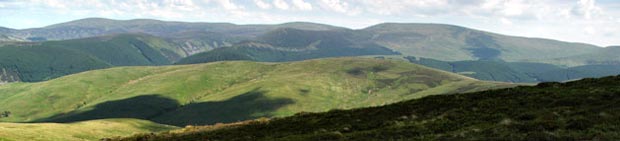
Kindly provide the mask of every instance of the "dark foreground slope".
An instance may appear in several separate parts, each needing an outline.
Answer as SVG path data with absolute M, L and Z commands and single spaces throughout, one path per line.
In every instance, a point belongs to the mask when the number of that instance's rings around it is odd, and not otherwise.
M 244 123 L 240 125 L 197 127 L 193 127 L 170 133 L 139 135 L 120 140 L 390 140 L 394 139 L 417 140 L 505 140 L 509 139 L 522 140 L 620 140 L 620 76 L 613 76 L 597 79 L 586 79 L 565 83 L 542 83 L 536 86 L 512 88 L 465 94 L 445 95 L 439 95 L 378 107 L 339 111 L 332 111 L 325 113 L 305 113 L 290 117 L 267 120 L 257 120 Z

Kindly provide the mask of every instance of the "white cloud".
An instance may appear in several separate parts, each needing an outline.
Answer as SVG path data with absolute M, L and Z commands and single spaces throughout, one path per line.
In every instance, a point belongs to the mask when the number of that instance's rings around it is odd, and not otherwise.
M 293 5 L 299 9 L 302 10 L 306 11 L 308 10 L 312 10 L 313 6 L 312 8 L 312 4 L 309 3 L 304 1 L 305 0 L 292 0 Z
M 586 27 L 584 28 L 584 32 L 586 32 L 586 33 L 591 35 L 596 34 L 596 29 L 591 26 Z
M 187 11 L 191 11 L 199 9 L 200 8 L 196 5 L 194 3 L 192 0 L 165 0 L 164 3 L 165 5 L 169 5 L 171 8 L 176 9 Z
M 339 0 L 321 0 L 321 4 L 320 5 L 324 8 L 333 11 L 346 14 L 349 15 L 357 15 L 362 12 L 361 11 L 359 8 L 352 8 L 352 6 L 350 6 L 348 2 L 343 1 Z
M 502 18 L 500 19 L 501 23 L 508 25 L 512 25 L 514 23 L 506 18 Z
M 366 11 L 373 13 L 380 14 L 380 15 L 411 14 L 418 15 L 423 17 L 429 15 L 433 15 L 436 13 L 442 13 L 447 10 L 448 6 L 448 0 L 417 0 L 413 1 L 393 0 L 361 0 L 361 3 Z M 409 13 L 413 11 L 414 13 Z
M 265 2 L 261 0 L 254 0 L 254 2 L 256 5 L 257 6 L 262 9 L 270 9 L 272 6 L 268 3 Z
M 331 10 L 342 13 L 346 13 L 348 10 L 348 3 L 340 1 L 341 0 L 322 0 L 320 1 L 324 4 Z
M 57 8 L 65 8 L 67 7 L 65 2 L 67 1 L 62 2 L 57 0 L 35 0 L 34 2 L 42 3 L 43 4 L 50 7 Z
M 502 13 L 507 16 L 518 16 L 523 14 L 523 12 L 527 7 L 528 6 L 521 1 L 519 0 L 510 0 L 512 1 L 505 2 L 503 8 Z
M 572 12 L 577 15 L 582 16 L 586 19 L 591 19 L 595 16 L 597 16 L 601 14 L 602 13 L 602 9 L 600 7 L 596 6 L 596 1 L 594 0 L 580 0 L 576 6 L 572 9 Z
M 237 5 L 230 0 L 217 0 L 218 3 L 226 10 L 235 10 L 240 9 L 240 6 Z
M 276 8 L 284 10 L 288 10 L 289 8 L 289 7 L 288 3 L 283 0 L 274 0 L 273 3 L 273 4 Z

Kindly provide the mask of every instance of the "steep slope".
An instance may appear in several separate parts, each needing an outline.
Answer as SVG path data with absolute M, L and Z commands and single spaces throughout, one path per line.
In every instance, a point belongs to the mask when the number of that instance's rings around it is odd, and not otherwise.
M 413 63 L 460 74 L 482 80 L 512 82 L 526 83 L 539 82 L 562 81 L 566 81 L 584 78 L 600 77 L 620 74 L 620 65 L 589 65 L 574 67 L 562 67 L 554 65 L 541 63 L 517 62 L 494 61 L 488 60 L 466 61 L 453 61 L 455 62 L 441 61 L 432 59 L 412 57 L 404 57 Z
M 0 33 L 0 42 L 4 42 L 15 41 L 19 41 L 19 40 L 13 37 L 9 36 L 5 34 Z
M 291 61 L 319 58 L 349 56 L 374 55 L 394 55 L 398 53 L 384 47 L 368 41 L 364 35 L 349 30 L 327 31 L 318 31 L 304 30 L 289 28 L 280 28 L 257 37 L 255 41 L 247 41 L 236 44 L 230 47 L 219 48 L 211 51 L 198 54 L 180 60 L 177 64 L 190 64 L 229 60 L 247 60 L 272 62 Z
M 152 65 L 159 65 L 170 64 L 173 57 L 167 58 L 165 53 L 174 52 L 176 48 L 168 46 L 149 46 L 149 45 L 144 38 L 152 38 L 146 35 L 134 34 L 119 34 L 121 35 L 105 36 L 92 38 L 58 41 L 43 42 L 41 45 L 43 47 L 52 46 L 70 49 L 82 52 L 93 56 L 106 62 L 116 66 Z M 175 55 L 180 56 L 177 54 L 170 54 Z
M 179 53 L 177 50 L 177 54 L 180 54 L 179 58 L 174 59 L 179 60 L 184 57 L 190 56 L 195 54 L 207 51 L 221 47 L 231 46 L 234 43 L 236 43 L 246 38 L 231 37 L 231 36 L 221 33 L 215 32 L 193 31 L 189 31 L 185 32 L 170 34 L 171 37 L 166 38 L 167 43 L 180 48 Z
M 33 82 L 47 80 L 66 75 L 89 70 L 105 68 L 113 66 L 130 66 L 161 65 L 170 64 L 185 55 L 184 51 L 181 47 L 162 39 L 148 35 L 138 34 L 120 34 L 114 35 L 81 39 L 32 43 L 13 43 L 0 48 L 0 81 L 16 81 Z
M 0 140 L 7 141 L 73 141 L 96 140 L 106 137 L 117 136 L 127 136 L 139 133 L 152 132 L 158 132 L 170 130 L 179 128 L 174 126 L 162 125 L 148 121 L 131 119 L 107 119 L 105 120 L 97 120 L 63 124 L 53 123 L 0 123 Z
M 0 27 L 0 34 L 7 34 L 15 31 L 15 29 L 12 29 L 4 27 Z
M 12 41 L 16 41 L 19 40 L 11 36 L 9 36 L 10 34 L 16 31 L 16 30 L 8 28 L 2 27 L 0 27 L 0 42 Z
M 115 140 L 139 140 L 143 141 L 174 140 L 323 140 L 616 140 L 620 139 L 620 113 L 620 105 L 620 87 L 620 75 L 598 79 L 586 79 L 578 81 L 565 83 L 542 83 L 537 86 L 521 87 L 464 94 L 430 96 L 424 98 L 402 102 L 385 106 L 350 110 L 336 110 L 324 113 L 303 113 L 290 117 L 267 120 L 259 120 L 230 125 L 220 125 L 201 127 L 189 127 L 182 130 L 154 135 L 147 134 Z
M 381 105 L 430 95 L 463 92 L 515 86 L 514 84 L 485 82 L 400 61 L 356 58 L 337 58 L 285 63 L 225 62 L 191 65 L 156 67 L 123 67 L 85 72 L 39 83 L 13 83 L 0 86 L 0 111 L 11 111 L 11 116 L 0 119 L 0 121 L 22 122 L 27 121 L 46 121 L 65 122 L 107 118 L 133 118 L 146 119 L 160 123 L 182 126 L 200 124 L 211 124 L 219 122 L 231 122 L 262 117 L 275 117 L 288 116 L 302 111 L 317 112 L 333 109 L 345 109 Z
M 0 82 L 13 82 L 18 81 L 29 82 L 46 80 L 83 71 L 110 67 L 111 65 L 101 60 L 86 54 L 73 50 L 68 49 L 61 47 L 42 47 L 38 45 L 29 46 L 28 44 L 24 46 L 10 46 L 0 47 Z
M 478 60 L 491 60 L 500 59 L 506 61 L 518 61 L 526 59 L 546 59 L 578 55 L 586 53 L 594 52 L 601 49 L 595 46 L 577 43 L 570 43 L 544 39 L 516 37 L 502 35 L 455 26 L 438 24 L 419 24 L 397 23 L 386 23 L 369 27 L 361 30 L 372 34 L 372 40 L 380 44 L 409 56 L 416 56 L 447 61 Z

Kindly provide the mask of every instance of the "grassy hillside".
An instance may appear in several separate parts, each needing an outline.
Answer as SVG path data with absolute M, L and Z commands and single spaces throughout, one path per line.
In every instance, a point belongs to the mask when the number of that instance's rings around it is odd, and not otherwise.
M 0 123 L 0 140 L 3 141 L 72 141 L 97 140 L 105 137 L 118 136 L 126 136 L 139 133 L 150 132 L 157 132 L 166 131 L 179 128 L 174 126 L 163 125 L 144 120 L 126 119 L 106 119 L 104 120 L 95 120 L 64 124 L 54 123 Z
M 335 110 L 324 113 L 304 113 L 289 117 L 270 120 L 258 120 L 230 125 L 220 125 L 201 127 L 189 127 L 182 130 L 154 135 L 146 134 L 116 140 L 164 140 L 168 141 L 175 140 L 300 140 L 616 140 L 620 139 L 620 113 L 619 102 L 620 104 L 620 75 L 598 79 L 586 79 L 578 81 L 565 83 L 542 83 L 536 86 L 528 86 L 463 94 L 429 96 L 424 98 L 402 102 L 385 106 L 347 110 Z
M 620 65 L 589 65 L 574 67 L 562 67 L 554 65 L 541 63 L 517 62 L 511 62 L 487 60 L 469 61 L 456 61 L 452 62 L 423 58 L 410 57 L 404 57 L 413 63 L 460 74 L 482 80 L 510 82 L 525 82 L 529 83 L 534 82 L 565 81 L 579 79 L 583 78 L 600 77 L 620 74 Z
M 536 61 L 548 63 L 557 64 L 564 66 L 575 67 L 573 66 L 595 65 L 620 65 L 620 55 L 618 55 L 620 52 L 620 47 L 607 47 L 592 53 L 583 54 L 565 57 L 549 59 L 545 60 L 529 60 L 532 61 Z
M 39 83 L 13 83 L 0 86 L 0 111 L 11 111 L 10 117 L 0 118 L 0 121 L 27 122 L 53 121 L 66 122 L 108 118 L 139 118 L 172 125 L 209 124 L 220 122 L 231 122 L 262 117 L 275 117 L 288 116 L 302 111 L 317 112 L 333 109 L 345 109 L 381 105 L 430 95 L 474 91 L 496 88 L 516 86 L 514 84 L 486 82 L 428 68 L 402 61 L 354 58 L 335 58 L 286 63 L 226 62 L 191 65 L 152 67 L 123 67 L 85 72 Z
M 221 48 L 187 57 L 177 62 L 177 64 L 190 64 L 210 62 L 230 60 L 248 60 L 270 62 L 295 61 L 310 59 L 330 57 L 356 56 L 367 55 L 394 55 L 398 53 L 384 47 L 368 41 L 361 41 L 365 38 L 349 30 L 327 31 L 304 30 L 289 28 L 280 28 L 257 37 L 255 41 L 247 41 L 238 43 L 230 47 Z
M 436 24 L 407 24 L 387 23 L 373 26 L 360 30 L 348 30 L 344 29 L 334 30 L 304 30 L 289 28 L 280 28 L 246 39 L 250 40 L 233 44 L 233 48 L 217 49 L 190 57 L 179 62 L 185 64 L 229 60 L 283 61 L 300 60 L 320 57 L 374 55 L 390 55 L 401 54 L 407 56 L 416 56 L 447 61 L 496 60 L 514 62 L 525 62 L 561 64 L 561 62 L 547 61 L 556 58 L 576 56 L 601 52 L 609 52 L 593 45 L 557 41 L 544 39 L 507 36 L 457 26 Z M 614 58 L 591 55 L 593 59 L 600 62 L 613 61 Z
M 361 31 L 372 34 L 372 41 L 409 56 L 416 56 L 447 61 L 479 60 L 495 60 L 499 59 L 507 61 L 520 61 L 526 59 L 547 59 L 577 55 L 598 51 L 600 48 L 592 45 L 576 43 L 570 43 L 544 39 L 516 37 L 496 34 L 457 26 L 437 24 L 388 23 L 372 26 Z

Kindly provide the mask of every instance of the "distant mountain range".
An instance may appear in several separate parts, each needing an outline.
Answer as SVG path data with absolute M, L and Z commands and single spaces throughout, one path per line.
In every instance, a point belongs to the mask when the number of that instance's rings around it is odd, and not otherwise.
M 197 32 L 211 32 L 220 33 L 235 37 L 246 38 L 256 36 L 274 29 L 286 27 L 310 30 L 324 30 L 343 29 L 343 28 L 326 25 L 312 23 L 298 22 L 288 23 L 276 25 L 237 25 L 229 23 L 201 23 L 179 22 L 174 22 L 146 19 L 124 20 L 115 20 L 99 18 L 90 18 L 52 25 L 40 28 L 36 28 L 20 30 L 15 30 L 11 35 L 24 39 L 35 40 L 59 40 L 83 38 L 123 33 L 144 33 L 162 37 L 175 37 L 178 33 Z
M 1 53 L 14 55 L 0 55 L 0 68 L 5 71 L 0 72 L 0 81 L 40 81 L 87 70 L 117 66 L 187 64 L 201 63 L 230 60 L 247 60 L 273 62 L 290 61 L 329 57 L 376 55 L 399 55 L 403 57 L 412 56 L 450 62 L 459 61 L 474 61 L 521 62 L 550 64 L 562 68 L 595 65 L 620 65 L 620 58 L 615 54 L 620 53 L 618 47 L 604 48 L 582 43 L 572 43 L 545 39 L 508 36 L 451 25 L 435 24 L 389 23 L 380 24 L 357 30 L 315 23 L 297 22 L 269 25 L 239 25 L 227 23 L 174 22 L 144 19 L 128 20 L 116 20 L 97 18 L 89 18 L 44 27 L 19 30 L 0 28 L 0 47 Z M 62 52 L 88 62 L 99 62 L 85 67 L 76 67 L 85 62 L 61 61 L 62 57 L 56 57 L 57 61 L 51 62 L 45 56 L 58 56 L 50 52 Z M 517 82 L 531 82 L 546 81 L 547 79 L 490 79 L 486 76 L 469 75 L 478 79 Z M 18 55 L 29 49 L 30 53 L 37 54 L 41 57 Z M 511 76 L 518 76 L 529 72 L 517 72 Z M 70 68 L 56 65 L 59 61 Z M 562 79 L 548 79 L 550 80 L 565 80 L 574 77 L 566 77 Z M 30 60 L 30 64 L 15 60 Z M 603 73 L 583 76 L 602 76 Z M 34 41 L 34 43 L 24 43 L 23 41 Z

